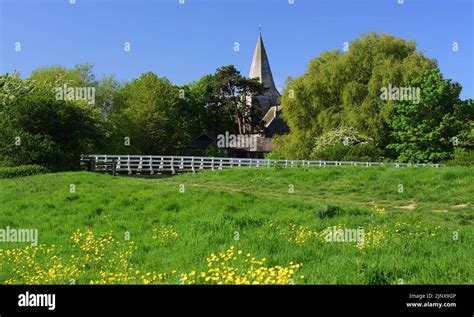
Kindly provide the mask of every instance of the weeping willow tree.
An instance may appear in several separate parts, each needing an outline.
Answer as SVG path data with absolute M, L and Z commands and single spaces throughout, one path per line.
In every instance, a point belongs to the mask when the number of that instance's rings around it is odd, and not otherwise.
M 395 104 L 395 100 L 383 100 L 380 93 L 383 87 L 400 87 L 429 70 L 437 67 L 435 61 L 424 56 L 421 52 L 417 51 L 415 42 L 409 41 L 389 35 L 370 33 L 350 43 L 348 52 L 337 51 L 325 52 L 311 61 L 305 73 L 297 78 L 289 78 L 281 100 L 284 118 L 290 127 L 290 134 L 277 138 L 275 142 L 276 150 L 288 158 L 301 159 L 310 157 L 317 137 L 333 129 L 343 126 L 350 127 L 371 138 L 378 148 L 385 149 L 389 139 L 387 120 Z

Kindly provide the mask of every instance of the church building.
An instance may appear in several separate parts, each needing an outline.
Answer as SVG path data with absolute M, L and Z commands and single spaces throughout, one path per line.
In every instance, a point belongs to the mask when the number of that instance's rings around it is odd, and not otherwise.
M 262 116 L 261 121 L 263 121 L 264 128 L 263 135 L 265 137 L 271 137 L 276 134 L 284 134 L 289 132 L 289 129 L 285 122 L 281 119 L 281 107 L 279 103 L 281 96 L 275 85 L 268 57 L 265 48 L 261 32 L 260 32 L 258 37 L 257 44 L 255 49 L 249 74 L 249 77 L 257 79 L 263 84 L 266 90 L 263 96 L 252 96 L 251 99 L 257 99 L 260 112 Z
M 268 57 L 265 48 L 261 32 L 260 32 L 257 40 L 257 44 L 254 52 L 249 74 L 250 78 L 257 79 L 266 89 L 263 95 L 257 96 L 249 96 L 248 103 L 258 107 L 259 118 L 257 118 L 262 124 L 262 130 L 257 134 L 252 135 L 255 139 L 255 147 L 246 147 L 238 146 L 225 148 L 226 156 L 230 157 L 247 158 L 263 158 L 264 154 L 272 151 L 272 136 L 279 134 L 285 134 L 289 132 L 289 128 L 285 121 L 281 117 L 280 94 L 275 85 Z M 202 135 L 195 139 L 194 143 L 197 148 L 205 149 L 212 144 L 216 144 L 216 139 L 206 135 Z
M 286 123 L 281 117 L 280 94 L 275 85 L 268 57 L 265 48 L 261 32 L 259 34 L 250 69 L 249 77 L 257 79 L 266 89 L 264 94 L 260 96 L 250 96 L 249 103 L 257 106 L 261 117 L 258 120 L 262 122 L 263 130 L 260 134 L 255 135 L 257 147 L 252 149 L 246 148 L 230 148 L 226 149 L 228 156 L 233 157 L 263 158 L 264 154 L 272 151 L 272 137 L 277 134 L 284 134 L 290 132 Z

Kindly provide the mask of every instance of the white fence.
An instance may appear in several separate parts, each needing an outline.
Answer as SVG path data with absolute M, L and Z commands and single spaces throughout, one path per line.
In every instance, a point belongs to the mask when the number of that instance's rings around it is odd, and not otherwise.
M 441 164 L 414 164 L 398 163 L 364 162 L 331 161 L 309 160 L 286 160 L 264 159 L 238 158 L 205 157 L 187 156 L 166 156 L 144 155 L 95 155 L 82 156 L 81 163 L 85 164 L 89 164 L 89 170 L 118 173 L 130 173 L 151 174 L 165 172 L 177 173 L 178 172 L 195 172 L 203 170 L 220 170 L 228 168 L 253 168 L 278 166 L 285 167 L 319 167 L 342 166 L 385 166 L 404 167 L 408 166 L 427 167 L 439 167 Z

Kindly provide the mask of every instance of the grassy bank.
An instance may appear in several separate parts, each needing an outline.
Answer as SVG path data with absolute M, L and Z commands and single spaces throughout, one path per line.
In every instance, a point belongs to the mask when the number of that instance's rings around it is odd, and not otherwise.
M 94 174 L 85 172 L 48 174 L 0 180 L 0 228 L 38 228 L 39 246 L 33 246 L 23 243 L 0 243 L 0 283 L 242 283 L 246 282 L 312 284 L 381 284 L 472 283 L 474 279 L 473 259 L 474 225 L 473 207 L 474 175 L 472 168 L 451 167 L 439 168 L 392 168 L 339 167 L 322 169 L 240 169 L 180 175 L 161 179 L 142 179 Z M 364 229 L 364 243 L 348 242 L 327 242 L 325 231 L 327 227 L 345 229 Z

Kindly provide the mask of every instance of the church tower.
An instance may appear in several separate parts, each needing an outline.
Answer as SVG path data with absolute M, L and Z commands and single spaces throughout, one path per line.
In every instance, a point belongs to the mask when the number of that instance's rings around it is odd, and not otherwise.
M 263 41 L 262 36 L 260 31 L 259 35 L 254 53 L 249 75 L 250 78 L 258 78 L 260 83 L 262 83 L 267 90 L 262 96 L 253 96 L 252 99 L 256 99 L 258 100 L 261 113 L 262 116 L 266 114 L 271 107 L 278 105 L 280 94 L 275 86 L 268 58 Z

